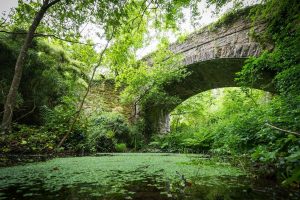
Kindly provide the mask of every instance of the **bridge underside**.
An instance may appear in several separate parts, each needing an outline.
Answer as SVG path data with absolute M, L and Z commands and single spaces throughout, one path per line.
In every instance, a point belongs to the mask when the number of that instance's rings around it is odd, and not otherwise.
M 183 101 L 199 93 L 209 90 L 217 88 L 230 87 L 238 87 L 235 80 L 237 72 L 241 71 L 243 65 L 246 59 L 247 58 L 217 58 L 217 59 L 205 61 L 197 63 L 187 66 L 188 70 L 191 74 L 181 81 L 176 83 L 171 84 L 165 88 L 170 95 L 179 97 Z M 254 88 L 268 91 L 272 91 L 273 89 L 269 83 L 273 74 L 265 72 L 263 79 L 255 85 L 248 86 Z M 180 102 L 176 106 L 180 104 Z
M 205 91 L 217 88 L 230 87 L 234 87 L 238 86 L 235 80 L 237 72 L 241 71 L 243 65 L 246 59 L 247 58 L 216 58 L 216 59 L 195 63 L 188 66 L 187 67 L 190 74 L 181 81 L 172 83 L 166 86 L 165 89 L 170 96 L 176 96 L 180 100 L 175 104 L 165 105 L 157 105 L 151 106 L 145 110 L 146 118 L 146 130 L 149 134 L 158 133 L 165 133 L 170 131 L 169 117 L 169 113 L 178 105 L 187 99 L 195 95 Z M 273 76 L 273 72 L 265 72 L 261 80 L 255 85 L 250 85 L 250 87 L 267 91 L 272 92 L 274 91 L 273 86 L 270 84 Z

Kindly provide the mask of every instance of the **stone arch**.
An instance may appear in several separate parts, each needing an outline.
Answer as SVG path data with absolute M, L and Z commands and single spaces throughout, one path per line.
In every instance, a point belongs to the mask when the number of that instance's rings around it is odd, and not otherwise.
M 165 90 L 169 95 L 178 97 L 179 101 L 174 104 L 168 104 L 170 105 L 163 104 L 161 105 L 157 104 L 153 104 L 153 106 L 148 106 L 145 110 L 146 132 L 150 133 L 166 133 L 170 131 L 170 118 L 169 113 L 176 107 L 184 101 L 189 98 L 195 95 L 212 89 L 230 87 L 239 87 L 235 81 L 236 75 L 242 68 L 246 59 L 247 58 L 217 58 L 211 60 L 203 61 L 199 62 L 186 66 L 188 71 L 190 74 L 182 80 L 178 82 L 174 82 L 169 84 L 165 86 Z M 271 83 L 272 78 L 274 77 L 274 73 L 270 71 L 265 71 L 262 76 L 262 79 L 254 85 L 249 85 L 250 88 L 258 89 L 270 92 L 275 92 L 273 85 Z

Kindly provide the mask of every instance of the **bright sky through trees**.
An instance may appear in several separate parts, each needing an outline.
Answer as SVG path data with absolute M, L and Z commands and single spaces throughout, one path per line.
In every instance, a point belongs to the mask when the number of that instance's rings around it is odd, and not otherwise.
M 137 53 L 139 58 L 141 58 L 155 50 L 159 42 L 156 37 L 160 34 L 160 36 L 167 36 L 173 43 L 179 34 L 186 33 L 190 33 L 196 30 L 217 20 L 220 16 L 233 7 L 233 3 L 230 3 L 226 6 L 218 13 L 216 15 L 214 6 L 207 7 L 207 5 L 204 0 L 198 4 L 200 11 L 202 15 L 196 22 L 192 23 L 191 18 L 191 10 L 188 8 L 183 9 L 184 17 L 183 21 L 179 22 L 179 27 L 177 35 L 170 31 L 163 33 L 158 33 L 154 30 L 150 30 L 149 38 L 151 38 L 149 44 L 145 45 L 145 47 L 140 49 Z M 86 38 L 90 38 L 96 43 L 105 45 L 106 41 L 100 38 L 97 32 L 101 32 L 101 28 L 92 24 L 88 24 L 82 27 L 82 32 Z M 17 0 L 0 0 L 0 9 L 1 17 L 8 14 L 11 9 L 17 6 Z M 245 0 L 244 5 L 245 6 L 254 4 L 258 2 L 258 0 Z M 102 48 L 96 47 L 97 51 Z

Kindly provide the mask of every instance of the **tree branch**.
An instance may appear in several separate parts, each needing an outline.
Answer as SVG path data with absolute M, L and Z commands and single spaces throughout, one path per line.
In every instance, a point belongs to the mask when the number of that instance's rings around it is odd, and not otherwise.
M 60 37 L 53 34 L 37 33 L 36 34 L 35 32 L 34 37 L 50 37 L 63 41 L 72 43 L 81 44 L 83 45 L 92 46 L 100 44 L 100 43 L 91 44 L 78 41 L 65 39 L 66 38 L 60 38 Z M 25 35 L 28 33 L 26 32 L 11 32 L 13 31 L 0 30 L 0 32 L 10 34 L 16 34 Z
M 34 105 L 32 109 L 33 110 L 31 110 L 23 115 L 16 119 L 15 122 L 20 121 L 18 120 L 22 119 L 35 111 L 36 107 L 36 104 L 34 100 Z
M 188 114 L 197 113 L 197 111 L 192 111 L 188 112 L 189 111 L 185 112 L 181 112 L 172 114 L 169 114 L 173 116 L 176 115 L 181 115 Z
M 279 130 L 284 132 L 293 134 L 299 136 L 300 136 L 300 133 L 295 132 L 287 130 L 280 128 L 277 127 L 268 123 L 266 123 L 264 124 L 274 129 Z
M 52 6 L 61 1 L 62 0 L 55 0 L 47 4 L 46 9 L 48 9 Z

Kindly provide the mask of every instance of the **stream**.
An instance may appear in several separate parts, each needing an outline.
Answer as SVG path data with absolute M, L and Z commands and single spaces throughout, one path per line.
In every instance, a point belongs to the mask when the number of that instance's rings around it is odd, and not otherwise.
M 252 178 L 240 169 L 232 166 L 228 163 L 216 162 L 212 162 L 206 156 L 190 154 L 136 153 L 123 153 L 117 154 L 100 154 L 96 156 L 56 158 L 50 160 L 9 167 L 4 167 L 0 168 L 0 199 L 81 199 L 92 199 L 115 200 L 127 199 L 142 200 L 188 199 L 195 200 L 201 199 L 205 200 L 240 199 L 260 199 L 264 200 L 275 199 L 300 199 L 300 195 L 299 191 L 294 191 L 283 188 L 271 181 L 265 180 L 256 180 Z

